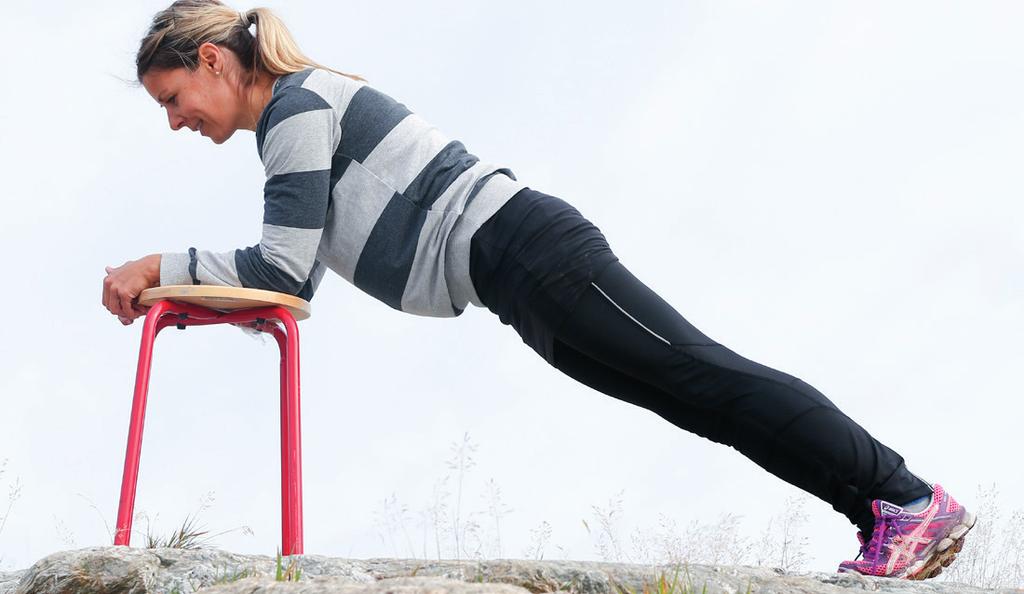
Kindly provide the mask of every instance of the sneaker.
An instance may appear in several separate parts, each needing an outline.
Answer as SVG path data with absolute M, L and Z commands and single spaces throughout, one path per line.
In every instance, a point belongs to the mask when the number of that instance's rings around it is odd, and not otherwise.
M 963 508 L 939 485 L 935 483 L 930 505 L 921 512 L 913 513 L 886 501 L 876 500 L 871 503 L 875 521 L 872 535 L 867 540 L 859 531 L 857 535 L 861 543 L 859 560 L 842 562 L 838 572 L 854 572 L 866 575 L 921 580 L 936 576 L 955 559 L 955 554 L 962 549 L 964 536 L 975 525 L 976 517 Z

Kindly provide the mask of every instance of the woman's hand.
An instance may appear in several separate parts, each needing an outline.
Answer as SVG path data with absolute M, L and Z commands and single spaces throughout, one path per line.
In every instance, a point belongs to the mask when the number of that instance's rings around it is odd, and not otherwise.
M 103 290 L 102 303 L 112 314 L 117 315 L 122 324 L 129 325 L 138 317 L 146 314 L 150 307 L 138 305 L 136 301 L 143 290 L 152 287 L 159 286 L 160 270 L 160 254 L 153 254 L 137 260 L 127 262 L 119 267 L 106 267 L 107 276 L 103 279 Z

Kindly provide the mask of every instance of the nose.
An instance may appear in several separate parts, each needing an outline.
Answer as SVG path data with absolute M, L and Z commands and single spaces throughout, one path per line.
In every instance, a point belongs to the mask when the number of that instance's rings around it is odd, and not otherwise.
M 167 113 L 168 117 L 169 125 L 171 129 L 176 131 L 180 129 L 185 125 L 186 119 L 181 116 L 174 111 L 168 109 Z

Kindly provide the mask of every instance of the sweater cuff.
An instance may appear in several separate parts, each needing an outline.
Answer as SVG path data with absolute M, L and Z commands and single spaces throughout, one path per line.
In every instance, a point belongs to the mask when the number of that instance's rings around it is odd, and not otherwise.
M 160 286 L 177 285 L 193 285 L 193 279 L 189 271 L 189 267 L 191 259 L 189 253 L 161 253 L 160 274 Z

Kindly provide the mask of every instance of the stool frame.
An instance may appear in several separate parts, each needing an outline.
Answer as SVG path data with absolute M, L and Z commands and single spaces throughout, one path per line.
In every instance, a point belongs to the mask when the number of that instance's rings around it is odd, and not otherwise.
M 291 312 L 283 306 L 267 306 L 223 312 L 197 305 L 169 300 L 160 300 L 151 306 L 144 320 L 121 488 L 114 544 L 129 546 L 130 542 L 146 405 L 154 342 L 158 333 L 172 324 L 183 331 L 186 327 L 227 323 L 245 326 L 270 334 L 275 338 L 281 352 L 280 365 L 281 495 L 282 515 L 282 536 L 281 555 L 303 554 L 303 538 L 299 351 L 299 337 L 297 323 Z

